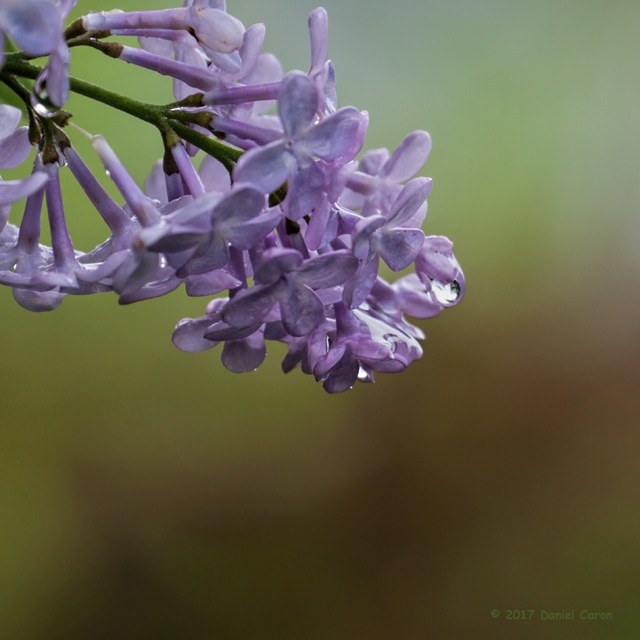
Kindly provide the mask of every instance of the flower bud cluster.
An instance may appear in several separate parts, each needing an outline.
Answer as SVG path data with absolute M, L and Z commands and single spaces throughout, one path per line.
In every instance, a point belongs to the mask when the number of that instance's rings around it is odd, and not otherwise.
M 245 26 L 226 12 L 224 0 L 187 0 L 183 7 L 158 11 L 89 13 L 63 32 L 62 23 L 74 1 L 24 0 L 1 3 L 0 28 L 27 57 L 50 56 L 31 93 L 30 127 L 19 127 L 20 110 L 0 104 L 0 169 L 18 166 L 26 159 L 35 141 L 36 155 L 31 175 L 21 180 L 0 182 L 0 283 L 10 286 L 19 305 L 34 311 L 55 309 L 66 295 L 115 291 L 123 304 L 163 295 L 183 285 L 190 296 L 215 296 L 200 318 L 179 321 L 172 340 L 183 351 L 200 351 L 221 345 L 223 366 L 234 372 L 254 371 L 266 357 L 265 340 L 278 340 L 289 347 L 281 367 L 287 371 L 299 366 L 332 393 L 347 390 L 358 380 L 372 381 L 374 372 L 398 372 L 422 355 L 423 332 L 404 317 L 429 318 L 459 301 L 464 292 L 464 278 L 447 237 L 425 235 L 422 229 L 432 179 L 416 176 L 430 153 L 430 136 L 421 130 L 409 134 L 391 154 L 384 148 L 361 153 L 368 124 L 368 114 L 353 107 L 337 107 L 334 66 L 327 58 L 327 14 L 321 7 L 309 17 L 311 69 L 284 73 L 276 57 L 262 52 L 264 25 Z M 93 147 L 122 197 L 122 203 L 113 200 L 76 151 L 63 128 L 68 118 L 60 116 L 68 91 L 68 51 L 71 44 L 88 44 L 115 58 L 173 78 L 175 103 L 166 109 L 160 125 L 166 151 L 141 189 L 102 136 L 92 136 Z M 109 229 L 109 238 L 86 253 L 74 247 L 66 222 L 58 174 L 70 170 Z M 9 223 L 9 205 L 26 197 L 20 225 Z M 41 243 L 40 226 L 44 201 L 50 230 L 51 246 Z M 105 40 L 122 36 L 139 37 L 140 48 Z M 382 269 L 400 276 L 389 283 Z M 207 152 L 202 160 L 195 155 L 199 147 Z

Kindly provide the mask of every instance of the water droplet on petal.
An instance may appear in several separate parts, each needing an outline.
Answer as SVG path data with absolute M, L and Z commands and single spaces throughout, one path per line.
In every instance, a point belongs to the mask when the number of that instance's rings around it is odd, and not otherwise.
M 34 89 L 32 104 L 34 109 L 39 116 L 46 118 L 51 118 L 58 114 L 59 108 L 50 101 L 49 95 L 45 88 L 39 91 Z
M 449 283 L 443 283 L 436 280 L 431 280 L 431 286 L 434 296 L 439 303 L 446 306 L 455 304 L 461 296 L 461 288 L 459 283 L 455 280 Z
M 358 380 L 362 382 L 366 382 L 370 383 L 373 382 L 373 372 L 369 369 L 361 365 L 360 364 L 358 372 Z

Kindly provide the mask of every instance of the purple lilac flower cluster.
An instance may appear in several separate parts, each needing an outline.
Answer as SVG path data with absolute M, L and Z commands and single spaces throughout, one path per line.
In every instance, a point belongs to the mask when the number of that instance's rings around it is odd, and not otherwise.
M 350 106 L 337 108 L 334 65 L 327 58 L 327 14 L 321 7 L 310 14 L 311 65 L 308 71 L 284 72 L 275 56 L 262 52 L 265 29 L 261 23 L 248 28 L 226 12 L 225 0 L 186 0 L 184 7 L 156 11 L 88 13 L 63 30 L 63 24 L 75 0 L 3 0 L 0 4 L 0 29 L 20 51 L 4 54 L 0 80 L 23 99 L 30 126 L 19 126 L 21 110 L 0 104 L 0 169 L 17 167 L 36 149 L 31 175 L 21 180 L 0 182 L 0 283 L 11 286 L 17 303 L 32 311 L 56 309 L 66 295 L 115 291 L 123 304 L 163 295 L 184 284 L 189 296 L 214 296 L 202 317 L 178 321 L 172 339 L 183 351 L 199 351 L 222 345 L 222 363 L 234 373 L 257 369 L 266 356 L 265 340 L 281 341 L 289 348 L 282 365 L 285 372 L 299 366 L 332 393 L 347 390 L 358 380 L 373 381 L 374 372 L 400 372 L 422 354 L 423 332 L 404 317 L 428 318 L 457 303 L 464 293 L 464 278 L 447 238 L 422 233 L 432 179 L 416 176 L 429 155 L 431 137 L 424 131 L 411 132 L 392 153 L 382 148 L 361 153 L 368 122 L 367 113 Z M 66 127 L 71 116 L 63 110 L 71 86 L 93 98 L 80 82 L 69 80 L 70 47 L 83 45 L 172 78 L 175 102 L 163 108 L 156 122 L 141 108 L 113 99 L 111 104 L 158 126 L 166 150 L 141 189 L 102 136 L 92 136 L 92 145 L 122 197 L 122 204 L 111 198 L 72 145 Z M 59 178 L 60 171 L 70 171 L 110 230 L 109 238 L 88 253 L 75 248 L 67 228 Z M 9 223 L 10 205 L 26 197 L 20 225 Z M 40 225 L 45 201 L 51 244 L 42 244 Z M 400 277 L 389 283 L 381 274 L 381 262 Z M 140 48 L 120 43 L 117 37 L 137 36 Z M 48 55 L 46 67 L 33 67 L 29 59 Z M 35 80 L 32 88 L 19 82 L 20 73 Z

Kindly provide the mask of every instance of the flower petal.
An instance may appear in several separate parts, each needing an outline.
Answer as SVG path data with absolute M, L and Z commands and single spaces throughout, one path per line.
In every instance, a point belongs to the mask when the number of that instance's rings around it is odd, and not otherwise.
M 18 48 L 28 55 L 37 57 L 48 54 L 55 49 L 62 39 L 62 17 L 55 5 L 47 0 L 3 0 L 0 4 L 0 29 L 9 34 Z
M 212 213 L 212 220 L 213 224 L 228 226 L 240 224 L 248 220 L 257 216 L 261 211 L 265 203 L 265 195 L 259 190 L 248 184 L 245 184 L 233 189 L 218 202 Z
M 407 267 L 414 261 L 422 246 L 425 237 L 423 231 L 419 229 L 402 229 L 396 229 L 386 230 L 379 235 L 377 243 L 377 247 L 380 255 L 387 265 L 394 271 L 399 271 Z
M 246 327 L 252 324 L 263 322 L 276 303 L 278 298 L 279 282 L 273 285 L 265 287 L 256 287 L 242 291 L 232 298 L 228 304 L 223 314 L 223 320 L 230 325 L 237 327 Z
M 360 268 L 354 277 L 344 285 L 343 300 L 349 309 L 353 309 L 358 307 L 362 304 L 369 294 L 377 277 L 379 265 L 379 261 L 376 255 L 370 260 L 366 261 Z
M 230 371 L 236 373 L 243 373 L 253 371 L 261 365 L 266 356 L 266 349 L 263 335 L 259 332 L 256 332 L 246 338 L 241 340 L 232 340 L 225 342 L 221 357 L 222 364 Z
M 229 262 L 229 250 L 226 240 L 221 236 L 213 232 L 208 235 L 208 240 L 199 245 L 197 249 L 185 264 L 177 270 L 176 275 L 181 278 L 192 275 L 203 274 L 223 267 Z
M 37 191 L 44 186 L 48 179 L 47 175 L 43 172 L 35 172 L 26 178 L 14 181 L 0 181 L 0 206 L 10 204 L 20 199 L 28 196 Z
M 404 182 L 416 174 L 421 168 L 427 160 L 431 147 L 431 140 L 429 134 L 425 131 L 418 130 L 407 135 L 393 152 L 388 160 L 380 172 L 380 175 L 388 178 L 395 182 Z
M 359 265 L 359 261 L 356 257 L 344 252 L 333 252 L 312 258 L 306 261 L 298 270 L 296 276 L 297 281 L 304 284 L 313 289 L 328 288 L 344 283 L 354 275 Z
M 318 101 L 318 96 L 316 84 L 307 74 L 298 71 L 294 71 L 284 76 L 278 96 L 278 111 L 286 136 L 292 139 L 297 139 L 311 124 L 315 117 Z
M 283 275 L 296 269 L 302 264 L 303 260 L 301 256 L 296 250 L 290 249 L 281 249 L 276 248 L 265 251 L 262 255 L 262 259 L 255 272 L 255 279 L 262 284 L 271 284 L 280 279 Z
M 176 326 L 172 336 L 172 340 L 175 346 L 182 351 L 191 352 L 203 351 L 216 346 L 217 342 L 203 338 L 208 327 L 215 323 L 215 317 L 204 316 L 196 319 L 186 318 L 179 321 Z
M 308 287 L 290 283 L 286 291 L 280 297 L 280 306 L 282 317 L 282 322 L 286 330 L 293 336 L 300 336 L 307 335 L 322 323 L 325 317 L 324 306 L 319 297 Z
M 431 178 L 421 178 L 414 178 L 404 186 L 394 201 L 390 208 L 388 216 L 388 224 L 395 226 L 400 226 L 412 217 L 424 203 L 432 188 L 432 182 Z
M 0 140 L 7 137 L 16 130 L 21 119 L 22 113 L 19 109 L 13 106 L 5 104 L 0 104 Z
M 309 154 L 327 160 L 334 160 L 341 159 L 352 160 L 360 150 L 363 144 L 367 121 L 366 116 L 354 107 L 345 107 L 320 122 L 306 133 L 300 143 Z
M 192 296 L 214 295 L 223 291 L 241 286 L 242 282 L 223 269 L 217 269 L 204 274 L 191 275 L 186 278 L 185 288 L 187 295 Z
M 252 149 L 241 156 L 234 170 L 233 175 L 235 183 L 248 183 L 257 187 L 265 193 L 269 193 L 279 188 L 288 178 L 292 162 L 290 153 L 285 150 L 284 143 L 280 141 L 275 141 L 264 146 Z

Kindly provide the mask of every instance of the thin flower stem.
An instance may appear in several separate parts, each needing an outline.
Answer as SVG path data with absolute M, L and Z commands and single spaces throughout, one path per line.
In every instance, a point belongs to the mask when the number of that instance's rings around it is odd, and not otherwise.
M 155 105 L 144 103 L 75 77 L 69 77 L 71 91 L 112 107 L 153 125 L 162 132 L 166 132 L 167 124 L 183 139 L 217 159 L 231 172 L 242 152 L 215 139 L 190 128 L 183 122 L 202 123 L 202 112 L 177 111 L 174 103 L 170 105 Z M 32 64 L 24 59 L 21 54 L 8 54 L 1 74 L 9 78 L 17 76 L 35 80 L 42 71 L 42 68 Z

